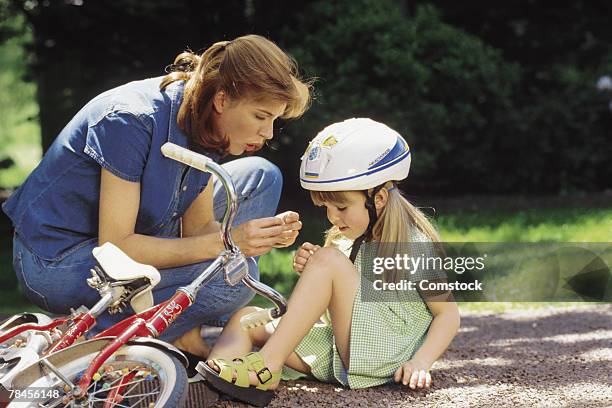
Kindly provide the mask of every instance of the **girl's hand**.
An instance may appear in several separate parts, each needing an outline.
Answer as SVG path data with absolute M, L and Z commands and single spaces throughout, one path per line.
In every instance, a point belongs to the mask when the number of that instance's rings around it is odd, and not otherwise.
M 302 224 L 299 219 L 300 215 L 296 212 L 291 211 L 287 211 L 277 215 L 275 217 L 280 219 L 289 229 L 278 236 L 277 242 L 272 246 L 275 248 L 282 248 L 290 246 L 294 243 L 296 239 L 299 234 L 299 230 L 302 228 Z
M 319 249 L 320 249 L 320 246 L 312 244 L 308 242 L 304 242 L 300 247 L 295 253 L 293 263 L 293 267 L 295 271 L 299 274 L 302 272 L 307 262 L 311 255 Z
M 281 218 L 275 217 L 268 217 L 259 219 L 251 220 L 232 228 L 232 237 L 235 243 L 246 256 L 258 256 L 266 253 L 276 246 L 282 235 L 291 231 L 295 223 L 289 224 L 285 224 Z
M 415 359 L 411 359 L 398 368 L 395 373 L 394 379 L 397 383 L 401 382 L 413 389 L 430 388 L 432 381 L 431 376 L 429 372 L 430 366 Z

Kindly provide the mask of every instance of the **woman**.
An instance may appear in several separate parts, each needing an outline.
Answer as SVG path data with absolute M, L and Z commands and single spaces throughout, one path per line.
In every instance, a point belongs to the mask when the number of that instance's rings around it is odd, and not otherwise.
M 310 84 L 299 81 L 295 62 L 273 43 L 261 36 L 249 35 L 229 41 L 215 43 L 200 56 L 187 52 L 179 55 L 167 76 L 132 82 L 100 94 L 83 107 L 61 132 L 37 168 L 3 206 L 15 227 L 13 263 L 18 279 L 27 296 L 38 306 L 55 313 L 65 313 L 82 304 L 92 306 L 99 298 L 98 293 L 85 284 L 90 270 L 95 264 L 91 249 L 105 242 L 112 242 L 138 262 L 160 268 L 161 281 L 153 292 L 156 303 L 169 298 L 177 288 L 192 281 L 222 250 L 217 221 L 225 209 L 224 192 L 210 181 L 209 175 L 161 156 L 160 145 L 170 142 L 207 154 L 216 160 L 225 155 L 238 155 L 259 150 L 273 135 L 273 123 L 278 118 L 296 118 L 306 110 L 310 101 Z M 235 242 L 247 256 L 262 255 L 272 248 L 292 245 L 301 226 L 298 214 L 290 212 L 273 217 L 280 196 L 282 177 L 277 167 L 261 158 L 247 157 L 224 164 L 236 184 L 240 205 L 233 232 Z M 199 326 L 204 323 L 222 325 L 230 314 L 251 300 L 252 292 L 242 284 L 230 288 L 220 275 L 200 292 L 193 306 L 179 317 L 161 338 L 203 358 L 209 351 L 199 335 Z M 97 331 L 126 316 L 104 314 L 98 321 Z M 250 274 L 258 278 L 257 266 L 253 263 Z

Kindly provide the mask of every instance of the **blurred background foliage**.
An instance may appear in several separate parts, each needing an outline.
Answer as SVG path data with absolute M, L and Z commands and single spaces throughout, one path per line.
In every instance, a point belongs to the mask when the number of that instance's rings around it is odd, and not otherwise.
M 493 6 L 483 1 L 338 0 L 334 1 L 229 0 L 222 3 L 204 0 L 159 0 L 151 3 L 134 0 L 0 0 L 1 39 L 5 44 L 18 37 L 26 46 L 16 71 L 36 87 L 37 106 L 44 150 L 77 110 L 97 93 L 130 80 L 163 74 L 163 70 L 182 49 L 201 50 L 216 41 L 254 32 L 271 38 L 297 58 L 304 75 L 317 78 L 315 105 L 301 120 L 285 124 L 275 141 L 275 149 L 264 153 L 282 168 L 287 177 L 287 193 L 302 198 L 296 178 L 299 160 L 309 138 L 329 122 L 355 116 L 369 116 L 388 123 L 407 137 L 415 155 L 408 190 L 419 193 L 452 195 L 468 193 L 564 193 L 602 191 L 611 186 L 612 115 L 607 104 L 611 96 L 595 89 L 598 77 L 612 73 L 612 5 L 604 1 L 559 1 L 552 4 L 527 0 L 500 3 Z M 14 120 L 28 121 L 38 113 L 32 109 Z M 14 143 L 15 135 L 2 132 L 2 144 Z

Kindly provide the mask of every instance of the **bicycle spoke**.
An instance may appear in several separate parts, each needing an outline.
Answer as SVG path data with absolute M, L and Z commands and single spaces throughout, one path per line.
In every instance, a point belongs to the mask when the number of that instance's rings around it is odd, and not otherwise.
M 128 396 L 131 398 L 139 397 L 143 397 L 141 400 L 149 396 L 156 395 L 156 394 L 159 390 L 160 389 L 156 389 L 152 391 L 153 392 L 143 394 L 127 395 L 126 393 L 126 396 Z
M 138 371 L 139 369 L 138 367 L 130 369 L 127 373 L 124 373 L 116 379 L 109 383 L 109 386 L 113 386 L 116 382 L 121 380 L 123 377 L 129 375 L 135 371 Z
M 139 390 L 138 394 L 131 395 L 130 393 L 138 389 L 136 388 L 141 386 L 147 382 L 147 376 L 152 373 L 144 367 L 132 367 L 128 372 L 123 372 L 127 367 L 120 369 L 107 371 L 104 376 L 99 379 L 98 383 L 95 387 L 91 387 L 88 391 L 91 399 L 89 401 L 93 404 L 102 402 L 111 403 L 111 407 L 127 407 L 123 401 L 108 401 L 108 394 L 105 398 L 101 394 L 108 393 L 112 394 L 114 390 L 127 389 L 121 393 L 125 399 L 130 399 L 137 398 L 139 399 L 130 404 L 130 407 L 136 407 L 148 398 L 153 397 L 159 393 L 160 389 L 159 386 L 152 390 L 143 392 Z M 111 376 L 120 370 L 121 375 L 117 378 L 105 383 L 102 381 L 107 377 Z M 124 383 L 120 381 L 131 374 L 140 376 L 131 381 Z M 102 382 L 102 386 L 98 385 Z
M 129 391 L 130 391 L 136 388 L 139 384 L 136 384 L 127 391 L 124 395 L 129 398 L 133 398 L 140 397 L 140 399 L 139 399 L 130 406 L 134 407 L 138 407 L 141 402 L 146 400 L 149 396 L 150 397 L 157 395 L 160 391 L 159 387 L 152 390 L 151 391 L 139 394 L 129 395 Z
M 139 385 L 135 384 L 128 390 L 123 394 L 125 395 L 129 395 L 129 398 L 141 397 L 140 399 L 133 404 L 133 406 L 138 406 L 139 403 L 144 400 L 149 396 L 154 395 L 158 390 L 159 389 L 152 390 L 154 391 L 147 394 L 140 394 L 130 395 L 129 393 L 133 390 Z
M 112 406 L 112 407 L 127 408 L 132 408 L 132 406 L 128 406 L 118 403 L 114 403 L 113 401 Z M 89 401 L 93 403 L 98 402 L 106 402 L 106 400 L 104 399 L 94 399 Z
M 92 393 L 89 394 L 91 395 L 95 395 L 104 392 L 108 392 L 119 387 L 123 386 L 127 386 L 133 384 L 138 384 L 142 382 L 142 380 L 135 380 L 137 381 L 130 382 L 120 385 L 114 386 L 116 387 L 100 388 L 99 390 L 95 391 Z
M 148 395 L 145 395 L 145 396 L 141 398 L 132 405 L 132 407 L 136 407 L 142 402 L 140 401 L 144 401 Z M 138 395 L 134 396 L 129 396 L 132 398 L 138 396 Z
M 97 388 L 94 386 L 98 384 L 98 380 L 94 380 L 94 382 L 89 385 L 89 388 L 87 388 L 87 392 L 88 391 L 92 388 L 90 387 L 94 387 L 94 390 Z M 108 382 L 109 388 L 118 381 L 122 379 L 120 378 L 123 378 L 123 376 L 119 376 L 118 378 L 109 383 Z M 134 370 L 130 371 L 125 375 L 132 373 L 131 372 Z M 104 377 L 100 377 L 101 380 Z M 106 376 L 106 373 L 105 374 Z

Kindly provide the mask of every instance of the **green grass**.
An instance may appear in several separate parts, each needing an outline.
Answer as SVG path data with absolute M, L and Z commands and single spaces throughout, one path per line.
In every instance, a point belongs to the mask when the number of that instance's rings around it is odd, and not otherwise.
M 41 145 L 40 127 L 37 119 L 38 111 L 38 106 L 36 102 L 36 85 L 32 82 L 26 82 L 23 77 L 26 70 L 27 60 L 23 45 L 32 36 L 28 32 L 24 37 L 12 38 L 0 46 L 0 160 L 11 159 L 15 164 L 9 168 L 0 170 L 0 188 L 16 187 L 23 181 L 40 160 L 42 152 Z M 22 24 L 21 18 L 14 24 Z
M 553 308 L 566 308 L 587 307 L 601 303 L 571 302 L 463 302 L 458 304 L 460 311 L 470 313 L 500 313 L 516 311 L 535 310 L 539 310 Z
M 472 212 L 460 212 L 439 217 L 437 224 L 444 241 L 449 242 L 612 242 L 612 208 L 600 209 L 565 208 L 561 209 L 536 209 L 508 214 L 489 210 L 476 213 Z
M 0 295 L 2 299 L 0 303 L 0 315 L 10 316 L 11 315 L 24 312 L 38 312 L 45 313 L 45 311 L 30 303 L 26 297 L 21 293 L 16 290 L 14 291 L 0 291 Z

